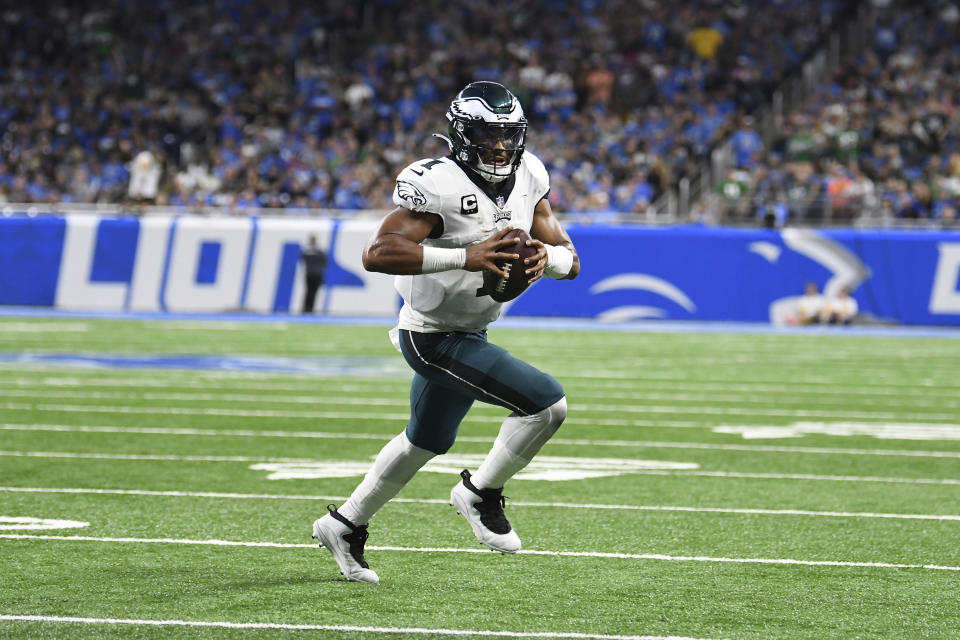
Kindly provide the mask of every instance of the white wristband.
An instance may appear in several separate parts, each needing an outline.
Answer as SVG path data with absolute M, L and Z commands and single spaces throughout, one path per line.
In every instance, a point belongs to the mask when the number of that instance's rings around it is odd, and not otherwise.
M 564 246 L 557 246 L 545 244 L 545 248 L 547 252 L 547 264 L 544 271 L 545 276 L 556 279 L 561 279 L 567 276 L 571 271 L 573 264 L 573 255 L 571 251 Z
M 466 248 L 440 248 L 423 246 L 423 261 L 421 273 L 426 274 L 463 268 L 466 262 Z

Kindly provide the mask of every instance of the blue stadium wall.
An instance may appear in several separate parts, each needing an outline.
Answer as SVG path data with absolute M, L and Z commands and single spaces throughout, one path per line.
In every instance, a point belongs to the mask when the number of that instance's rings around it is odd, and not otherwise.
M 620 321 L 646 318 L 780 322 L 790 314 L 805 282 L 812 281 L 829 294 L 850 287 L 866 319 L 914 325 L 960 325 L 960 233 L 939 231 L 785 230 L 750 230 L 688 226 L 658 227 L 609 227 L 596 225 L 569 228 L 584 265 L 582 275 L 573 282 L 541 281 L 503 311 L 508 315 L 586 317 Z M 371 221 L 336 221 L 299 218 L 215 217 L 112 217 L 74 214 L 0 217 L 0 304 L 52 307 L 68 310 L 203 312 L 299 312 L 303 289 L 298 247 L 314 233 L 331 258 L 317 310 L 338 315 L 394 315 L 400 303 L 389 276 L 364 272 L 360 260 L 361 249 L 376 223 Z

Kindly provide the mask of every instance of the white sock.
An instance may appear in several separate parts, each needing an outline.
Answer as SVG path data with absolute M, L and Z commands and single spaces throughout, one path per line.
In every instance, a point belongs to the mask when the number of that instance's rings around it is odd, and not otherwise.
M 386 444 L 378 455 L 372 467 L 350 497 L 337 511 L 355 525 L 366 525 L 376 512 L 402 489 L 422 466 L 437 454 L 413 445 L 407 438 L 404 431 Z
M 505 419 L 491 451 L 471 478 L 472 484 L 479 488 L 501 488 L 508 480 L 525 467 L 553 435 L 566 418 L 567 406 L 565 396 L 549 407 L 535 414 L 524 416 L 512 415 Z

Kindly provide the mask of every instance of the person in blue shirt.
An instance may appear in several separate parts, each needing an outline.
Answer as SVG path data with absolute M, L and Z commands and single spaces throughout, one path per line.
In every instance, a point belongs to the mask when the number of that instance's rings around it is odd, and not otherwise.
M 743 119 L 741 126 L 733 135 L 731 141 L 735 159 L 736 165 L 742 168 L 751 168 L 755 166 L 757 153 L 763 148 L 762 140 L 759 135 L 753 128 L 753 122 L 752 118 L 748 116 Z

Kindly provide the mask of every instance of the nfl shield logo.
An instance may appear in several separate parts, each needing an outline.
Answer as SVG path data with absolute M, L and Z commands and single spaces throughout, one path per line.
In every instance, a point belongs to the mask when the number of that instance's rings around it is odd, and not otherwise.
M 505 203 L 505 199 L 502 195 L 498 195 L 496 199 L 496 203 L 497 207 L 502 209 L 504 207 Z

